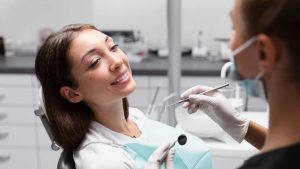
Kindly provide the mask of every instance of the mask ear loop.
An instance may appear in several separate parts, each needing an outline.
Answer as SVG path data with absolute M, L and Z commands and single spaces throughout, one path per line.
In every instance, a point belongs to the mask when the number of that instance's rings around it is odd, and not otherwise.
M 236 49 L 231 52 L 230 57 L 230 62 L 234 63 L 234 57 L 245 49 L 251 46 L 256 40 L 257 39 L 255 35 L 254 37 L 251 38 L 244 43 Z
M 257 39 L 255 35 L 254 37 L 251 38 L 244 43 L 236 49 L 233 51 L 232 52 L 230 56 L 230 61 L 233 65 L 235 63 L 234 61 L 234 57 L 245 49 L 251 46 L 256 40 Z M 248 111 L 248 103 L 249 97 L 247 93 L 246 92 L 245 101 L 244 111 Z
M 260 72 L 256 75 L 255 80 L 259 81 L 257 80 L 261 80 L 262 77 L 264 73 L 262 72 Z
M 248 40 L 243 44 L 236 49 L 232 52 L 233 58 L 235 56 L 245 49 L 251 46 L 256 40 L 257 39 L 255 35 L 254 37 L 253 37 Z

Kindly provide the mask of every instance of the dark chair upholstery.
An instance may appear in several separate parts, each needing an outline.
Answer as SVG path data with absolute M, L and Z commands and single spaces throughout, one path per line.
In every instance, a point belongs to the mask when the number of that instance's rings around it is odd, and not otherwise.
M 70 151 L 63 150 L 61 154 L 57 165 L 57 169 L 75 169 L 75 165 L 73 157 L 73 153 Z

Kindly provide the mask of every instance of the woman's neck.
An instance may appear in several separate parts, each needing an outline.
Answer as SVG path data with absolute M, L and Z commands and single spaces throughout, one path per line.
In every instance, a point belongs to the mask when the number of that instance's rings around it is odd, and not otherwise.
M 124 115 L 123 103 L 122 100 L 118 100 L 118 101 L 104 105 L 90 105 L 91 108 L 94 113 L 94 120 L 100 123 L 106 127 L 114 131 L 119 132 L 125 130 L 126 130 L 126 124 L 127 122 Z
M 291 145 L 296 143 L 300 143 L 300 133 L 299 135 L 300 127 L 300 95 L 297 86 L 292 85 L 291 83 L 285 82 L 278 83 L 275 85 L 269 86 L 272 88 L 269 93 L 270 114 L 269 123 L 269 130 L 266 138 L 265 145 L 262 151 L 268 151 L 274 149 Z

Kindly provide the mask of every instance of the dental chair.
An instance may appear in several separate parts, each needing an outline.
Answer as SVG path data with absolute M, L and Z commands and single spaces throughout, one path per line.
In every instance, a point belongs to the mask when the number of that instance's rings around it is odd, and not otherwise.
M 58 145 L 57 145 L 51 132 L 49 127 L 49 123 L 45 113 L 42 107 L 43 106 L 39 106 L 34 112 L 37 117 L 38 115 L 40 119 L 51 141 L 52 142 L 51 147 L 52 150 L 57 151 L 62 148 Z M 57 169 L 76 169 L 75 167 L 74 158 L 73 160 L 73 155 L 72 151 L 63 150 L 60 155 L 60 157 L 57 165 Z

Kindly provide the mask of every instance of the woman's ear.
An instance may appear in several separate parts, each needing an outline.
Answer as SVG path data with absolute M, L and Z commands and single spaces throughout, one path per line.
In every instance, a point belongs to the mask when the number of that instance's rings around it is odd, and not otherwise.
M 260 70 L 264 72 L 264 73 L 271 72 L 274 67 L 276 66 L 276 63 L 278 60 L 279 53 L 281 49 L 278 46 L 278 45 L 274 39 L 269 36 L 265 34 L 261 34 L 257 36 L 257 40 L 259 44 L 260 48 Z
M 81 93 L 67 86 L 64 86 L 60 88 L 60 94 L 66 99 L 73 103 L 77 103 L 81 101 L 82 101 L 83 97 Z

